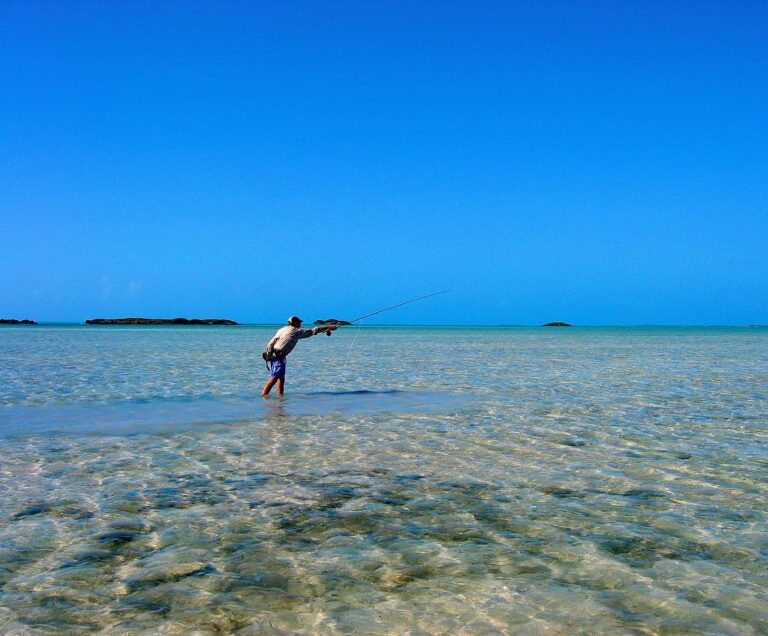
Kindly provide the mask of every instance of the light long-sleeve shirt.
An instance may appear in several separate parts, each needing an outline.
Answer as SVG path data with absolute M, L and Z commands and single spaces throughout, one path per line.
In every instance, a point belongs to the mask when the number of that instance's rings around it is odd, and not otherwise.
M 267 346 L 267 351 L 277 350 L 284 356 L 290 353 L 294 348 L 299 340 L 313 336 L 320 332 L 320 328 L 302 329 L 288 325 L 278 330 Z

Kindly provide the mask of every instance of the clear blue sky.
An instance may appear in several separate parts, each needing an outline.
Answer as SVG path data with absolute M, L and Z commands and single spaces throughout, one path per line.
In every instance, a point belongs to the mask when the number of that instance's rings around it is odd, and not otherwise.
M 0 0 L 0 317 L 77 321 L 96 316 L 227 317 L 246 322 L 281 322 L 289 315 L 349 318 L 401 300 L 450 287 L 454 292 L 380 317 L 388 323 L 535 324 L 556 319 L 582 324 L 742 324 L 768 321 L 768 3 L 757 1 L 636 2 L 506 1 L 310 2 L 68 1 Z

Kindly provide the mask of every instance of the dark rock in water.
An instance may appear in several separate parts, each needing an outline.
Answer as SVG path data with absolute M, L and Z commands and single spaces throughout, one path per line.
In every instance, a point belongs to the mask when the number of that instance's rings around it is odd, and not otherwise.
M 568 327 L 572 326 L 571 324 L 564 322 L 550 322 L 543 325 L 541 326 L 550 327 Z
M 13 319 L 0 319 L 0 324 L 9 325 L 34 325 L 38 324 L 37 322 L 32 320 L 26 319 L 21 320 Z
M 399 475 L 395 477 L 395 481 L 399 482 L 403 482 L 416 481 L 424 479 L 424 475 L 416 473 L 411 474 L 407 474 Z
M 515 568 L 518 574 L 532 574 L 551 575 L 551 570 L 545 564 L 537 562 L 533 560 L 529 560 L 527 561 L 522 561 L 517 564 Z
M 107 550 L 89 550 L 81 552 L 74 555 L 74 560 L 67 563 L 68 567 L 75 567 L 81 565 L 85 562 L 95 562 L 108 560 L 114 558 L 114 553 Z
M 630 489 L 621 494 L 624 495 L 622 496 L 643 501 L 655 498 L 662 498 L 666 496 L 665 493 L 650 489 Z
M 126 543 L 129 543 L 141 535 L 137 532 L 129 531 L 114 531 L 101 534 L 96 537 L 98 543 L 112 547 L 116 547 Z
M 182 318 L 166 319 L 144 318 L 126 318 L 108 319 L 99 318 L 86 320 L 84 324 L 95 325 L 238 325 L 239 323 L 226 319 L 192 319 Z
M 178 581 L 186 577 L 193 576 L 201 576 L 218 572 L 214 565 L 200 562 L 192 562 L 188 563 L 168 563 L 142 570 L 126 580 L 129 590 L 134 591 L 142 587 L 151 586 Z
M 270 476 L 257 473 L 251 473 L 248 477 L 247 482 L 251 485 L 261 485 L 266 483 L 270 480 Z
M 392 506 L 398 506 L 406 504 L 409 500 L 403 497 L 394 497 L 386 495 L 373 495 L 369 498 L 374 502 Z
M 556 487 L 545 487 L 541 489 L 541 493 L 552 495 L 559 498 L 581 498 L 585 496 L 583 494 L 568 488 Z
M 316 325 L 333 325 L 340 326 L 351 325 L 352 323 L 348 321 L 331 318 L 330 319 L 320 320 L 315 320 L 314 323 Z
M 13 519 L 17 519 L 29 516 L 32 516 L 45 513 L 51 511 L 52 507 L 47 504 L 38 504 L 25 509 L 13 515 Z
M 114 532 L 126 531 L 131 533 L 138 532 L 149 532 L 152 527 L 141 519 L 120 518 L 112 521 L 108 524 L 109 528 Z

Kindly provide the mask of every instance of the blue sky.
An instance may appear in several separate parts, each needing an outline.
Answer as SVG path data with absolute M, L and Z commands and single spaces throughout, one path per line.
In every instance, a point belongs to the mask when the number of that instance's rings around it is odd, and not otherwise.
M 761 2 L 372 2 L 107 2 L 2 0 L 0 9 L 0 317 L 77 321 L 96 316 L 226 317 L 245 322 L 281 322 L 288 316 L 350 318 L 405 299 L 448 288 L 454 292 L 386 314 L 380 322 L 443 324 L 534 324 L 559 319 L 581 324 L 738 324 L 768 322 L 768 4 Z

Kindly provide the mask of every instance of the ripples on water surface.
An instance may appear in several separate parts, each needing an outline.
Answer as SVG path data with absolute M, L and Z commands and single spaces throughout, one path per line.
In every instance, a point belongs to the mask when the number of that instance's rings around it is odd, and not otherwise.
M 768 534 L 766 530 L 768 453 L 768 331 L 755 329 L 362 329 L 353 346 L 354 330 L 302 342 L 289 360 L 288 397 L 265 402 L 256 396 L 265 376 L 259 354 L 271 328 L 97 328 L 41 327 L 0 330 L 0 633 L 110 633 L 601 634 L 757 634 L 768 633 Z

